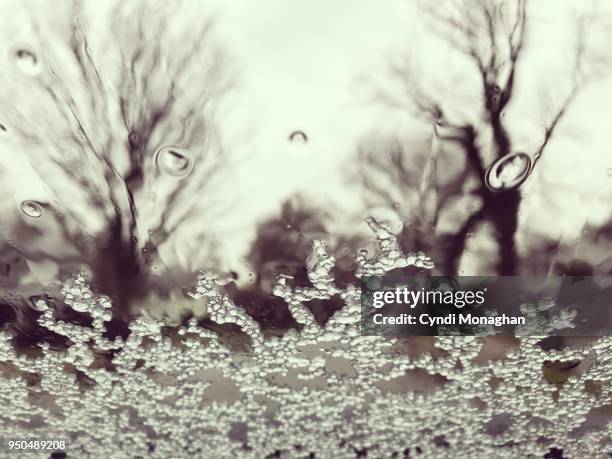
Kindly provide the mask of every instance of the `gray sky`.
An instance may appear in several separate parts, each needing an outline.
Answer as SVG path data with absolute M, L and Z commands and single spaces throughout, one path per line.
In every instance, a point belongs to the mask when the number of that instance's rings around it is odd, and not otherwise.
M 338 224 L 367 231 L 358 186 L 346 174 L 354 164 L 357 144 L 368 134 L 412 136 L 421 142 L 428 130 L 407 113 L 376 102 L 374 95 L 380 87 L 403 99 L 396 83 L 388 74 L 389 61 L 406 57 L 419 82 L 440 100 L 456 122 L 477 121 L 479 89 L 475 72 L 464 56 L 449 48 L 447 43 L 432 35 L 425 21 L 415 13 L 416 2 L 393 0 L 322 1 L 270 0 L 264 2 L 215 0 L 209 9 L 217 12 L 216 35 L 235 72 L 236 84 L 218 109 L 218 127 L 224 154 L 235 159 L 218 179 L 213 198 L 233 203 L 223 218 L 215 219 L 215 227 L 228 246 L 220 251 L 235 259 L 243 255 L 259 223 L 277 214 L 283 201 L 299 192 L 309 201 L 343 217 Z M 521 214 L 522 230 L 552 237 L 576 237 L 587 219 L 596 225 L 610 217 L 609 199 L 612 193 L 612 177 L 605 171 L 612 167 L 612 136 L 609 125 L 612 102 L 612 79 L 600 78 L 585 89 L 567 115 L 535 173 L 524 186 L 525 200 Z M 575 19 L 588 2 L 540 0 L 532 2 L 529 44 L 520 66 L 516 96 L 507 111 L 507 126 L 515 146 L 530 153 L 542 134 L 543 122 L 566 94 Z M 41 24 L 42 49 L 60 49 L 45 28 L 50 21 L 67 21 L 70 11 L 61 8 L 45 9 L 39 1 L 18 9 L 15 2 L 2 0 L 4 27 L 6 53 L 16 43 L 29 43 L 37 37 L 28 25 L 28 15 Z M 6 170 L 4 188 L 15 204 L 50 192 L 31 169 L 26 158 L 13 156 L 23 145 L 10 139 L 0 145 Z M 110 63 L 127 43 L 112 43 L 109 26 L 115 19 L 103 13 L 110 3 L 88 2 L 86 8 L 91 29 L 90 44 L 93 53 L 104 61 L 103 71 L 112 77 L 116 71 Z M 46 102 L 32 90 L 32 80 L 17 78 L 4 66 L 6 81 L 1 93 L 4 103 L 28 114 L 35 123 L 47 113 Z M 599 62 L 609 49 L 603 30 L 611 25 L 608 15 L 612 1 L 601 1 L 600 25 L 591 27 L 590 62 Z M 188 260 L 194 252 L 185 235 L 177 235 L 179 259 Z M 287 142 L 288 134 L 295 129 L 305 130 L 310 140 L 305 146 Z M 203 2 L 195 2 L 181 24 L 208 13 Z M 69 87 L 78 94 L 74 68 L 63 76 Z M 188 64 L 197 79 L 199 61 Z M 194 228 L 203 224 L 194 217 Z
M 386 75 L 389 61 L 403 55 L 413 58 L 420 78 L 435 89 L 458 119 L 476 120 L 474 99 L 477 95 L 476 74 L 462 56 L 446 48 L 446 44 L 428 34 L 427 25 L 414 14 L 415 2 L 401 1 L 324 1 L 304 2 L 282 0 L 263 3 L 236 2 L 229 5 L 219 28 L 231 38 L 226 42 L 241 60 L 245 84 L 241 89 L 239 103 L 229 110 L 223 132 L 227 141 L 239 144 L 246 140 L 249 149 L 274 151 L 274 155 L 292 155 L 293 146 L 286 142 L 287 133 L 294 128 L 306 129 L 313 142 L 295 154 L 306 154 L 305 166 L 310 166 L 315 176 L 331 155 L 350 154 L 357 140 L 369 130 L 389 132 L 407 125 L 407 117 L 398 111 L 367 102 L 377 86 L 393 89 L 394 84 Z M 526 231 L 551 237 L 576 238 L 587 220 L 596 225 L 610 217 L 609 199 L 612 195 L 612 177 L 606 172 L 612 165 L 612 134 L 609 128 L 612 99 L 612 79 L 603 76 L 586 87 L 569 111 L 535 173 L 524 186 L 526 199 L 520 217 Z M 508 110 L 507 125 L 516 147 L 529 152 L 541 140 L 543 125 L 568 91 L 576 19 L 591 2 L 540 0 L 531 3 L 528 49 L 520 65 L 516 95 Z M 590 65 L 600 62 L 608 48 L 605 31 L 612 23 L 609 15 L 611 2 L 602 1 L 597 22 L 590 27 Z

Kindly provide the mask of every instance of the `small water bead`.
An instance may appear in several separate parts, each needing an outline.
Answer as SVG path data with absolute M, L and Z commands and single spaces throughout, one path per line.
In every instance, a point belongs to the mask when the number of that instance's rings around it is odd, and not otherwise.
M 187 150 L 179 147 L 163 147 L 155 154 L 154 163 L 159 171 L 166 174 L 177 177 L 186 177 L 193 171 L 194 163 L 191 153 Z
M 305 144 L 308 142 L 308 138 L 306 134 L 302 131 L 301 130 L 297 130 L 292 132 L 289 136 L 289 141 L 296 144 Z
M 531 171 L 532 161 L 530 156 L 522 152 L 513 152 L 502 157 L 493 162 L 489 168 L 486 174 L 485 180 L 490 189 L 497 191 L 506 190 L 518 187 L 528 176 Z
M 75 301 L 76 302 L 72 302 L 70 306 L 76 311 L 79 312 L 85 312 L 89 310 L 89 306 L 87 303 L 83 302 Z
M 30 305 L 34 310 L 42 312 L 48 310 L 51 305 L 51 303 L 49 299 L 43 296 L 33 296 L 29 298 L 30 304 Z
M 38 218 L 42 216 L 43 210 L 41 204 L 35 201 L 31 200 L 26 200 L 21 203 L 20 208 L 23 213 L 29 217 L 34 218 Z
M 39 74 L 41 70 L 41 66 L 39 58 L 36 55 L 34 51 L 26 48 L 16 48 L 13 53 L 13 57 L 16 66 L 19 71 L 23 74 L 27 76 L 35 76 Z
M 231 282 L 235 281 L 237 278 L 237 274 L 233 272 L 225 272 L 218 270 L 220 271 L 214 271 L 213 276 L 213 281 L 216 285 L 223 286 L 227 285 Z
M 544 311 L 550 309 L 556 305 L 556 299 L 554 298 L 546 298 L 538 300 L 537 306 L 540 311 Z

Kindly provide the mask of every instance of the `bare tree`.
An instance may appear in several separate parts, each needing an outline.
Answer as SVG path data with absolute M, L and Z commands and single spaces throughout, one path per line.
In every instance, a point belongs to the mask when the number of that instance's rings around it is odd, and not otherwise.
M 585 52 L 588 27 L 593 23 L 596 9 L 576 19 L 575 46 L 572 55 L 570 86 L 567 93 L 552 110 L 551 116 L 543 128 L 544 136 L 533 152 L 516 151 L 504 117 L 506 110 L 516 91 L 516 78 L 523 65 L 523 58 L 528 41 L 530 26 L 528 0 L 447 0 L 442 2 L 422 2 L 424 17 L 433 32 L 444 39 L 453 48 L 467 57 L 478 77 L 481 98 L 475 99 L 480 117 L 477 123 L 458 120 L 447 113 L 445 101 L 425 90 L 413 70 L 404 65 L 392 66 L 392 72 L 409 96 L 419 115 L 424 116 L 431 124 L 436 151 L 432 150 L 428 153 L 430 167 L 420 176 L 423 181 L 437 169 L 441 168 L 440 152 L 458 147 L 466 160 L 451 180 L 444 183 L 427 178 L 427 185 L 437 190 L 435 209 L 428 223 L 433 230 L 440 211 L 446 206 L 450 195 L 460 193 L 462 185 L 470 178 L 474 179 L 474 185 L 468 192 L 481 201 L 483 205 L 469 211 L 467 218 L 455 231 L 441 235 L 442 254 L 438 254 L 442 270 L 449 274 L 456 271 L 468 237 L 483 221 L 491 222 L 499 249 L 496 272 L 501 275 L 514 275 L 518 268 L 518 257 L 515 242 L 521 198 L 519 187 L 529 175 L 547 149 L 561 122 L 590 78 L 585 69 Z M 398 168 L 397 153 L 391 152 L 386 164 L 377 166 L 394 170 Z M 424 184 L 405 179 L 404 184 L 423 197 Z M 406 105 L 387 93 L 381 93 L 385 101 L 405 109 Z M 369 167 L 373 164 L 370 155 Z
M 26 59 L 39 70 L 40 78 L 34 80 L 54 115 L 43 121 L 54 127 L 34 125 L 16 106 L 13 123 L 3 128 L 33 147 L 28 152 L 31 163 L 59 199 L 59 203 L 32 201 L 29 206 L 46 217 L 45 228 L 55 227 L 77 251 L 72 266 L 90 266 L 97 290 L 111 297 L 115 306 L 125 313 L 134 299 L 147 293 L 153 260 L 157 261 L 156 250 L 188 216 L 196 196 L 204 190 L 209 177 L 219 165 L 219 159 L 207 156 L 210 146 L 210 121 L 207 111 L 211 101 L 231 84 L 225 72 L 226 66 L 211 38 L 212 21 L 209 16 L 189 13 L 195 3 L 179 2 L 170 7 L 172 11 L 154 11 L 148 3 L 118 2 L 111 12 L 114 19 L 103 39 L 108 49 L 93 48 L 90 42 L 88 23 L 81 9 L 81 2 L 73 2 L 69 27 L 56 33 L 62 33 L 44 55 L 30 49 L 15 50 L 16 59 Z M 138 200 L 146 199 L 147 187 L 164 180 L 169 190 L 158 215 L 143 228 Z M 83 235 L 87 220 L 94 217 L 103 221 L 103 230 L 94 235 Z M 190 20 L 190 28 L 185 28 L 185 14 Z M 48 254 L 35 254 L 40 258 L 53 258 Z M 52 260 L 66 268 L 65 260 Z M 41 155 L 36 155 L 37 146 L 43 146 Z M 23 258 L 29 259 L 33 254 L 22 252 Z M 73 206 L 71 201 L 79 201 L 83 206 Z

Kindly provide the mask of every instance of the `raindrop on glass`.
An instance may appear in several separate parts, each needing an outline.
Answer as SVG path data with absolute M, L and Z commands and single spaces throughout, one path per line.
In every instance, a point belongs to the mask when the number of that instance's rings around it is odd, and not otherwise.
M 555 306 L 556 304 L 556 298 L 545 298 L 543 299 L 539 299 L 538 302 L 538 309 L 541 310 L 547 310 Z
M 162 147 L 156 154 L 154 160 L 156 166 L 159 171 L 163 173 L 177 177 L 185 177 L 189 175 L 193 168 L 193 161 L 189 151 L 178 147 Z
M 46 310 L 50 307 L 51 303 L 50 302 L 46 297 L 40 296 L 33 296 L 29 298 L 30 304 L 30 305 L 34 310 L 41 311 L 41 312 Z
M 308 142 L 308 138 L 306 134 L 302 131 L 298 130 L 292 132 L 289 136 L 289 141 L 296 144 L 304 144 Z
M 506 155 L 496 160 L 489 168 L 486 174 L 486 182 L 490 189 L 497 191 L 506 190 L 518 187 L 528 176 L 531 170 L 532 162 L 530 156 L 522 152 L 515 152 Z
M 37 75 L 40 71 L 41 67 L 39 59 L 33 51 L 25 48 L 19 48 L 15 50 L 13 55 L 17 69 L 23 74 L 27 76 L 33 76 Z
M 20 206 L 21 211 L 27 216 L 33 218 L 38 218 L 42 216 L 43 212 L 42 207 L 39 203 L 35 201 L 28 200 L 22 202 Z
M 71 304 L 72 309 L 73 309 L 78 312 L 84 312 L 88 310 L 89 308 L 89 304 L 85 302 L 76 301 Z

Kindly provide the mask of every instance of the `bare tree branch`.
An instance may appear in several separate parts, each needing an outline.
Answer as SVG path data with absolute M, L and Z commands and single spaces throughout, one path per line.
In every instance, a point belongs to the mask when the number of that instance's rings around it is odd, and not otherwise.
M 577 23 L 576 44 L 575 42 L 573 65 L 570 89 L 550 121 L 544 129 L 544 137 L 539 147 L 535 152 L 533 156 L 532 169 L 543 154 L 559 124 L 563 119 L 578 96 L 593 78 L 584 74 L 585 59 L 588 30 L 593 24 L 595 20 L 597 2 L 594 2 L 594 8 L 589 14 L 585 14 L 579 17 Z
M 433 221 L 437 222 L 438 215 L 456 194 L 461 194 L 460 184 L 475 174 L 479 184 L 473 194 L 482 200 L 482 208 L 475 212 L 468 212 L 464 223 L 455 234 L 443 235 L 449 244 L 444 264 L 450 269 L 456 269 L 463 249 L 468 228 L 474 228 L 484 220 L 492 222 L 499 247 L 499 259 L 497 270 L 499 274 L 513 274 L 518 265 L 514 238 L 518 225 L 518 212 L 522 198 L 515 188 L 497 190 L 487 185 L 487 173 L 492 156 L 496 161 L 512 152 L 512 141 L 503 116 L 515 94 L 515 85 L 527 43 L 529 23 L 528 12 L 529 0 L 514 0 L 510 3 L 499 0 L 444 0 L 437 3 L 422 1 L 422 9 L 430 20 L 431 30 L 456 50 L 468 58 L 478 75 L 481 97 L 474 100 L 480 114 L 480 123 L 466 122 L 448 115 L 452 109 L 441 97 L 424 90 L 424 85 L 414 71 L 414 66 L 402 65 L 391 66 L 391 73 L 401 85 L 410 102 L 403 106 L 415 109 L 426 119 L 435 123 L 440 143 L 460 145 L 468 167 L 457 176 L 457 181 L 444 184 L 436 183 L 436 209 Z M 537 150 L 531 154 L 531 169 L 535 165 L 557 131 L 559 125 L 588 80 L 585 76 L 584 65 L 587 32 L 595 17 L 591 14 L 579 18 L 576 33 L 576 45 L 570 90 L 545 127 L 545 135 Z M 422 207 L 427 196 L 425 182 L 432 180 L 428 176 L 435 167 L 432 162 L 416 188 Z M 401 106 L 397 99 L 386 93 L 380 100 L 390 100 L 393 107 Z M 491 148 L 483 147 L 482 134 L 491 135 Z

